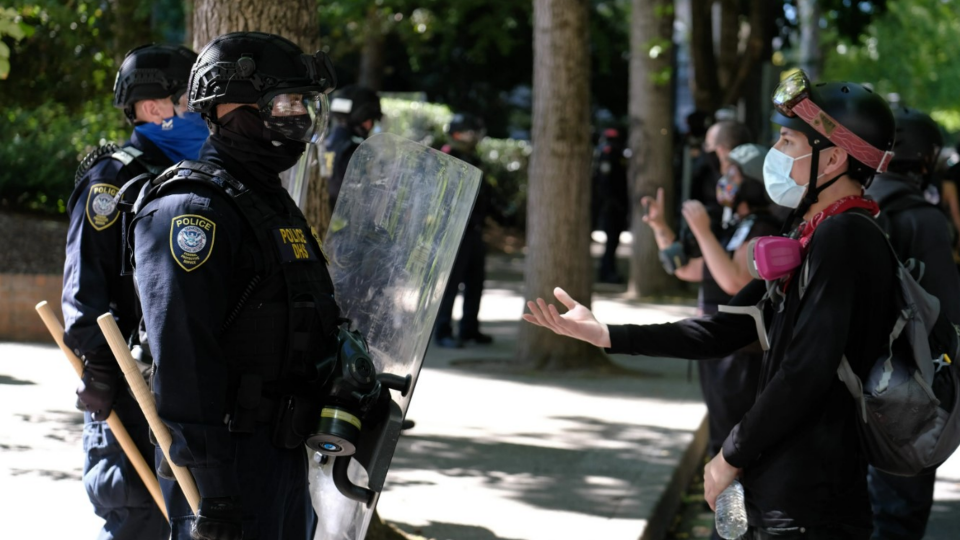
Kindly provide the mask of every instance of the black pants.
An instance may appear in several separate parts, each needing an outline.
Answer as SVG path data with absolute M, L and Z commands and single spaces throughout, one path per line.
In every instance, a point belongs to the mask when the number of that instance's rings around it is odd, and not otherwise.
M 874 517 L 874 533 L 872 538 L 876 540 L 921 540 L 924 536 L 927 523 L 932 508 L 935 479 L 935 473 L 911 477 L 903 477 L 887 474 L 870 467 L 868 474 L 868 485 Z
M 440 304 L 435 325 L 434 336 L 436 340 L 452 336 L 452 315 L 453 305 L 462 283 L 463 286 L 463 313 L 459 327 L 459 338 L 468 340 L 479 332 L 478 317 L 485 276 L 486 247 L 482 238 L 482 232 L 478 229 L 467 229 L 453 266 L 448 283 Z

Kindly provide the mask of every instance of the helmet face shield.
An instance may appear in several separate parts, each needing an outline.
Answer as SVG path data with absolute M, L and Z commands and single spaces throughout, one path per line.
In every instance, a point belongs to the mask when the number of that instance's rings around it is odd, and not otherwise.
M 282 134 L 289 139 L 307 143 L 316 143 L 323 137 L 327 124 L 329 109 L 327 95 L 317 91 L 295 91 L 285 90 L 281 93 L 277 93 L 267 96 L 259 105 L 260 115 L 267 127 L 272 130 Z

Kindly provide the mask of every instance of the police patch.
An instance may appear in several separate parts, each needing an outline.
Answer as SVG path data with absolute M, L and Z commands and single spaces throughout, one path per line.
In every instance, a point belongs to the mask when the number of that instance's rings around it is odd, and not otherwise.
M 170 233 L 170 247 L 172 255 L 180 267 L 189 272 L 197 269 L 209 259 L 214 245 L 216 226 L 214 222 L 205 217 L 197 215 L 180 215 L 172 219 Z
M 94 184 L 89 187 L 85 211 L 88 221 L 93 228 L 98 231 L 104 230 L 116 222 L 119 215 L 116 203 L 114 199 L 120 188 L 110 184 Z
M 274 229 L 274 235 L 276 239 L 281 261 L 285 263 L 289 262 L 308 261 L 317 261 L 318 259 L 313 246 L 308 240 L 307 234 L 303 228 L 289 227 L 291 228 L 280 228 Z

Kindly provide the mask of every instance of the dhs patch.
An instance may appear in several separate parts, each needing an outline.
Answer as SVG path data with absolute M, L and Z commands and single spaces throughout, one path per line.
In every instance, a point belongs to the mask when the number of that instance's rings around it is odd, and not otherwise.
M 293 227 L 289 228 L 280 228 L 274 229 L 274 235 L 279 252 L 281 261 L 285 263 L 304 261 L 318 261 L 314 248 L 308 240 L 308 235 L 303 228 Z
M 197 215 L 181 215 L 171 219 L 170 246 L 172 255 L 180 267 L 189 272 L 195 270 L 204 264 L 210 257 L 214 244 L 216 226 L 214 222 L 205 217 Z
M 89 187 L 85 211 L 89 223 L 96 231 L 101 231 L 106 229 L 116 222 L 119 215 L 116 203 L 114 199 L 120 188 L 110 184 L 94 184 Z

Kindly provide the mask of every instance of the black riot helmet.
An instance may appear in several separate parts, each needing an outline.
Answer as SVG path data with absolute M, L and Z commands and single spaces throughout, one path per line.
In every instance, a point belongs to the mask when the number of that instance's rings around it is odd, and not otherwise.
M 939 125 L 928 115 L 918 110 L 898 105 L 894 110 L 896 126 L 896 142 L 894 146 L 895 155 L 891 167 L 900 170 L 907 170 L 920 173 L 924 172 L 932 173 L 944 141 Z
M 332 95 L 331 110 L 333 116 L 339 123 L 344 124 L 351 128 L 356 128 L 368 120 L 379 121 L 382 117 L 382 112 L 379 95 L 375 90 L 366 87 L 355 85 L 350 85 L 338 90 Z
M 290 139 L 305 142 L 315 142 L 322 136 L 329 110 L 326 96 L 336 88 L 336 73 L 328 57 L 321 50 L 312 55 L 306 54 L 294 43 L 280 36 L 258 32 L 235 32 L 216 37 L 202 49 L 190 75 L 188 95 L 190 109 L 200 114 L 217 129 L 218 123 L 216 108 L 217 104 L 256 104 L 266 127 Z
M 134 105 L 137 101 L 172 97 L 175 104 L 186 90 L 191 69 L 198 55 L 186 47 L 152 44 L 131 49 L 126 55 L 117 73 L 114 86 L 114 106 L 123 109 L 127 119 L 132 123 L 135 119 Z

